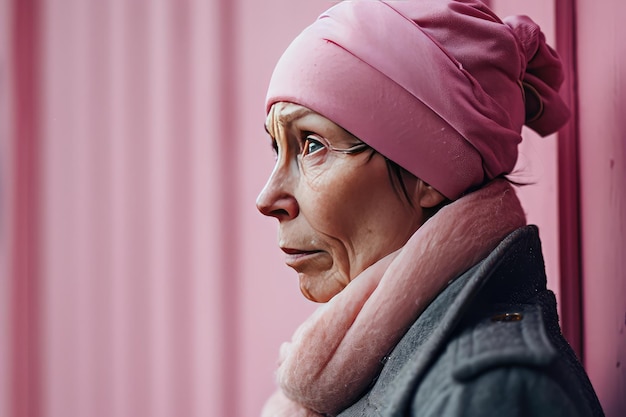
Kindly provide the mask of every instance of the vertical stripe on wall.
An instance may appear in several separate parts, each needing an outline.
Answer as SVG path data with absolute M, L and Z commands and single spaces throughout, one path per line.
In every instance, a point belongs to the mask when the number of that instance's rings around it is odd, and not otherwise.
M 12 61 L 11 55 L 13 34 L 13 17 L 12 0 L 0 0 L 0 339 L 0 412 L 0 416 L 10 416 L 10 412 L 13 408 L 12 398 L 13 376 L 13 360 L 11 356 L 13 351 L 12 325 L 12 284 L 14 280 L 12 271 L 13 229 L 12 215 L 14 207 L 13 203 L 14 183 L 14 148 L 12 143 L 13 107 L 12 94 L 15 92 L 11 81 Z
M 218 123 L 213 130 L 219 148 L 220 178 L 221 219 L 219 232 L 222 243 L 222 256 L 220 260 L 219 279 L 222 286 L 222 307 L 223 321 L 221 345 L 223 350 L 220 377 L 222 384 L 222 405 L 221 416 L 239 416 L 239 402 L 238 367 L 240 362 L 238 333 L 240 328 L 238 287 L 240 258 L 239 243 L 239 221 L 233 221 L 233 217 L 240 208 L 238 186 L 240 179 L 239 154 L 239 144 L 242 139 L 240 131 L 241 115 L 236 106 L 237 31 L 236 18 L 237 1 L 219 1 L 219 23 L 220 45 L 219 58 L 220 66 L 218 76 L 220 81 Z
M 582 321 L 581 270 L 581 252 L 579 179 L 580 179 L 578 146 L 579 142 L 579 126 L 576 57 L 576 3 L 572 0 L 555 0 L 557 49 L 562 61 L 565 74 L 565 83 L 560 91 L 571 112 L 571 120 L 558 134 L 558 168 L 559 238 L 561 281 L 560 285 L 561 293 L 560 306 L 562 332 L 580 358 L 583 357 L 582 345 L 583 335 Z
M 40 386 L 39 323 L 40 289 L 39 262 L 39 154 L 39 64 L 39 5 L 37 0 L 15 0 L 12 5 L 13 17 L 12 74 L 14 78 L 12 95 L 14 106 L 14 140 L 12 144 L 14 151 L 13 213 L 12 232 L 12 268 L 11 272 L 12 306 L 11 359 L 11 379 L 9 386 L 12 390 L 10 411 L 14 417 L 36 417 L 40 415 L 39 402 Z

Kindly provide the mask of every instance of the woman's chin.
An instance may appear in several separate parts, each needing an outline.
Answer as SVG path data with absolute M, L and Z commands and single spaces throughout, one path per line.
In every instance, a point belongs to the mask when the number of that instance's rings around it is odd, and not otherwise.
M 311 301 L 321 303 L 327 302 L 344 289 L 345 285 L 336 280 L 321 274 L 314 276 L 304 273 L 299 273 L 300 290 L 305 297 Z

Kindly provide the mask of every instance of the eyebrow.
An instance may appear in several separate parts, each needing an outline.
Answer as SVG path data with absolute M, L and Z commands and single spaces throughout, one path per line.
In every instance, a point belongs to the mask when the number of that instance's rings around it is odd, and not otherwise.
M 284 126 L 282 127 L 288 126 L 295 120 L 310 114 L 314 113 L 314 111 L 310 109 L 302 107 L 292 112 L 285 114 L 281 114 L 278 118 L 274 118 L 274 124 L 278 124 Z M 264 128 L 267 133 L 272 136 L 270 132 L 267 124 L 264 124 Z

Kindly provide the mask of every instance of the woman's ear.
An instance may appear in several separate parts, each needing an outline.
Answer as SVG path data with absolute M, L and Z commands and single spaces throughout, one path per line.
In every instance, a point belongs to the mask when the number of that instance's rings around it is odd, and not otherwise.
M 417 200 L 420 207 L 425 208 L 432 208 L 437 206 L 443 202 L 447 198 L 444 196 L 430 185 L 418 178 L 417 183 Z

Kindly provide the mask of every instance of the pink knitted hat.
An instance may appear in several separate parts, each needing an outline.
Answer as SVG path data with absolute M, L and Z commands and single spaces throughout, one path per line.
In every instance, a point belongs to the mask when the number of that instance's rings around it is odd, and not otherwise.
M 564 79 L 561 64 L 554 50 L 548 46 L 539 27 L 527 16 L 515 16 L 502 21 L 479 0 L 413 0 L 389 2 L 364 0 L 340 2 L 324 13 L 295 39 L 280 59 L 273 73 L 266 100 L 266 111 L 277 101 L 293 102 L 307 107 L 340 125 L 376 150 L 452 199 L 501 175 L 510 173 L 516 162 L 522 125 L 527 125 L 542 135 L 553 133 L 567 121 L 570 114 L 557 92 Z

